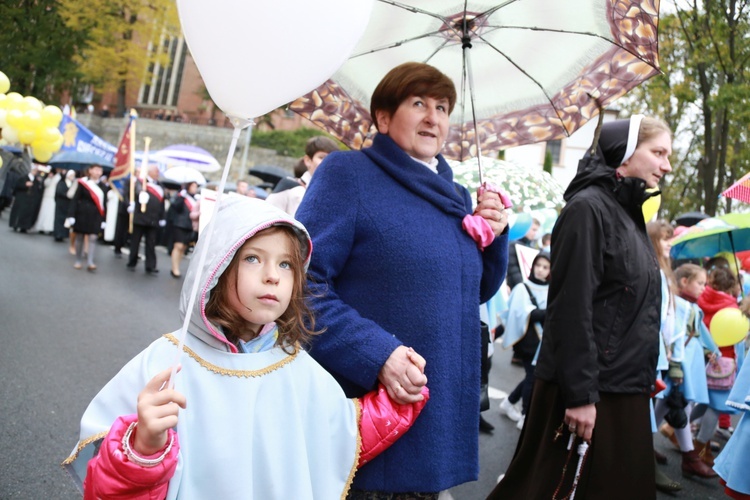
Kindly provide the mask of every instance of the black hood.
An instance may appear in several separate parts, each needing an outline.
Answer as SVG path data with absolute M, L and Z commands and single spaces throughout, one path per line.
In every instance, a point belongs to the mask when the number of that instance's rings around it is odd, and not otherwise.
M 641 211 L 641 205 L 650 197 L 659 193 L 646 193 L 646 183 L 642 179 L 631 177 L 626 178 L 618 177 L 615 169 L 622 164 L 628 147 L 628 141 L 637 140 L 637 134 L 630 134 L 629 130 L 632 122 L 634 127 L 640 125 L 640 121 L 626 120 L 616 120 L 602 125 L 600 137 L 594 155 L 589 149 L 583 158 L 579 161 L 577 174 L 566 189 L 564 196 L 566 203 L 578 193 L 589 186 L 600 186 L 614 195 L 618 202 L 628 210 L 634 218 L 642 218 Z M 631 153 L 636 145 L 631 144 Z

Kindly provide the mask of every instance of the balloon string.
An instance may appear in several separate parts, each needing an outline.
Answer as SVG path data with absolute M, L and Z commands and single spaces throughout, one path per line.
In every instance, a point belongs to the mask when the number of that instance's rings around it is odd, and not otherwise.
M 179 335 L 179 341 L 174 361 L 172 365 L 168 386 L 170 388 L 174 388 L 174 379 L 183 350 L 188 327 L 197 296 L 198 289 L 202 280 L 201 274 L 207 257 L 207 251 L 211 242 L 216 224 L 208 224 L 205 229 L 204 239 L 198 261 L 197 273 L 195 273 L 189 300 L 185 313 L 185 317 Z M 242 130 L 249 123 L 242 123 L 236 122 L 223 172 L 218 189 L 216 201 L 211 213 L 211 220 L 217 212 L 222 201 L 226 182 L 239 137 Z

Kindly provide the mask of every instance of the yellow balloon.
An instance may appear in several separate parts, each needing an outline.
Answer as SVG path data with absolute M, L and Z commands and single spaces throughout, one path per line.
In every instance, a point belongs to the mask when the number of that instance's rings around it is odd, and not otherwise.
M 62 147 L 64 140 L 62 134 L 50 145 L 52 153 L 53 152 L 57 152 Z
M 42 151 L 42 150 L 51 152 L 51 144 L 38 137 L 30 144 L 34 151 Z
M 6 121 L 9 126 L 15 128 L 20 128 L 21 123 L 23 119 L 23 112 L 17 109 L 12 109 L 6 112 Z
M 10 87 L 10 81 L 8 77 L 4 73 L 0 71 L 0 94 L 5 94 L 9 91 Z
M 37 137 L 36 131 L 27 129 L 20 129 L 18 132 L 19 143 L 20 142 L 25 145 L 27 144 L 30 145 Z
M 44 107 L 41 101 L 36 98 L 32 96 L 27 96 L 23 98 L 23 102 L 26 110 L 33 110 L 39 112 L 41 112 Z
M 44 150 L 36 150 L 32 148 L 32 150 L 34 157 L 37 161 L 42 163 L 46 163 L 52 158 L 53 154 L 54 153 Z
M 6 94 L 6 103 L 7 101 L 6 109 L 10 110 L 17 109 L 23 111 L 22 107 L 23 101 L 23 96 L 16 92 L 11 92 Z
M 42 126 L 42 120 L 41 115 L 38 111 L 34 110 L 27 110 L 23 115 L 20 128 L 35 132 Z
M 54 143 L 58 141 L 58 137 L 62 137 L 61 131 L 55 127 L 49 127 L 40 127 L 38 130 L 38 137 L 42 140 L 49 143 Z
M 720 347 L 735 345 L 744 339 L 747 335 L 750 328 L 750 321 L 738 308 L 725 308 L 718 311 L 711 320 L 709 329 L 716 344 Z
M 0 109 L 0 129 L 1 129 L 6 126 L 7 126 L 7 111 L 4 109 Z
M 0 109 L 5 110 L 7 107 L 8 103 L 8 99 L 6 94 L 4 94 L 0 93 Z
M 0 168 L 2 168 L 3 164 L 3 160 L 1 156 L 0 158 Z
M 646 223 L 650 222 L 656 215 L 659 209 L 661 201 L 661 194 L 654 196 L 652 196 L 643 203 L 642 208 L 644 219 Z M 656 191 L 656 189 L 651 189 L 646 191 L 649 193 Z
M 63 116 L 61 109 L 58 106 L 49 105 L 45 106 L 41 112 L 43 124 L 48 127 L 53 127 L 57 128 L 59 126 Z

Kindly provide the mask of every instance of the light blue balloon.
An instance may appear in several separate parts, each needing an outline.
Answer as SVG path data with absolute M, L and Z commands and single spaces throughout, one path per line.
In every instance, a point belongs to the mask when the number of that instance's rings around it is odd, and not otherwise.
M 511 227 L 509 231 L 509 240 L 512 241 L 517 240 L 523 237 L 531 227 L 533 222 L 533 217 L 528 213 L 522 213 L 518 215 L 514 223 Z

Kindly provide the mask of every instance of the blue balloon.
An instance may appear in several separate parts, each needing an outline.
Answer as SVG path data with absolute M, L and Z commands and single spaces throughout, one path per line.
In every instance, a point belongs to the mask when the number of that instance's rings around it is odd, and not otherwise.
M 511 227 L 509 231 L 509 240 L 512 241 L 517 240 L 523 237 L 531 227 L 533 222 L 533 218 L 530 214 L 526 213 L 518 214 L 514 223 Z

